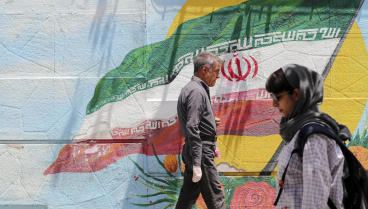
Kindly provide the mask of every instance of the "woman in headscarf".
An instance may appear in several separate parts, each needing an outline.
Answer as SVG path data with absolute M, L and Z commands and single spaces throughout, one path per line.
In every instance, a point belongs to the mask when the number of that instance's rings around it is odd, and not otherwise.
M 296 153 L 290 159 L 291 153 L 296 147 L 296 143 L 299 131 L 304 125 L 311 123 L 318 123 L 330 129 L 341 139 L 346 139 L 352 137 L 347 127 L 338 123 L 328 115 L 322 112 L 319 107 L 323 100 L 323 80 L 321 75 L 314 71 L 306 67 L 295 64 L 290 64 L 281 68 L 270 75 L 266 83 L 266 88 L 273 100 L 273 106 L 277 108 L 281 113 L 282 117 L 279 128 L 281 137 L 286 144 L 280 154 L 277 176 L 278 180 L 280 180 L 289 161 L 290 161 L 285 178 L 284 187 L 276 208 L 289 208 L 293 209 L 300 208 L 308 209 L 321 208 L 329 208 L 327 204 L 329 197 L 337 209 L 343 208 L 343 188 L 342 179 L 344 163 L 344 157 L 342 151 L 335 141 L 321 134 L 311 134 L 305 144 L 302 161 Z

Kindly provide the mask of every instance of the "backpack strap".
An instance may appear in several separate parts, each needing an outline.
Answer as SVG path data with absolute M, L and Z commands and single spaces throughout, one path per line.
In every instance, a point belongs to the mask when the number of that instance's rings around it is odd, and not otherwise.
M 298 132 L 302 134 L 300 136 L 299 134 L 301 140 L 299 142 L 300 149 L 299 156 L 301 156 L 301 160 L 302 159 L 304 147 L 307 140 L 310 135 L 315 134 L 317 133 L 322 134 L 335 141 L 337 145 L 341 148 L 342 146 L 346 148 L 346 146 L 339 137 L 335 134 L 328 128 L 319 124 L 315 123 L 310 123 L 312 124 L 308 124 L 301 128 L 300 132 Z M 335 205 L 329 197 L 328 200 L 328 206 L 332 209 L 336 209 L 336 207 Z
M 280 188 L 276 199 L 273 205 L 276 206 L 278 202 L 284 187 L 284 182 L 288 167 L 291 159 L 293 155 L 294 154 L 299 152 L 299 148 L 295 148 L 292 152 L 290 158 L 286 167 L 285 166 L 284 172 L 282 176 L 282 178 L 283 179 L 279 180 L 279 188 Z
M 303 126 L 299 132 L 298 148 L 300 148 L 300 152 L 298 153 L 302 160 L 303 156 L 303 154 L 305 143 L 306 143 L 309 136 L 313 134 L 318 134 L 316 133 L 322 134 L 328 137 L 329 138 L 334 140 L 341 149 L 347 149 L 346 146 L 339 137 L 328 128 L 319 124 L 315 123 L 311 123 L 304 126 Z
M 330 198 L 328 198 L 328 205 L 330 209 L 338 209 L 336 207 Z
M 297 144 L 298 144 L 296 148 L 292 151 L 289 161 L 285 169 L 281 180 L 279 180 L 279 188 L 280 188 L 276 199 L 274 204 L 272 205 L 276 206 L 283 190 L 285 177 L 287 172 L 288 167 L 291 159 L 294 153 L 298 153 L 299 156 L 302 161 L 303 159 L 303 152 L 305 144 L 309 136 L 313 134 L 318 133 L 322 134 L 328 137 L 333 139 L 340 147 L 343 146 L 345 147 L 345 144 L 340 140 L 336 134 L 335 134 L 329 129 L 319 124 L 313 123 L 312 123 L 304 126 L 303 126 L 299 132 Z M 328 206 L 332 209 L 336 209 L 336 207 L 330 198 L 328 200 Z

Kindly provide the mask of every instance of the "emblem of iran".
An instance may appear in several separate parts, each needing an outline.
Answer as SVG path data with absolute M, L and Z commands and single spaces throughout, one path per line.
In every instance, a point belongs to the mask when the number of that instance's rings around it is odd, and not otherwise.
M 239 54 L 233 54 L 233 56 L 230 60 L 226 60 L 224 61 L 224 65 L 222 66 L 221 71 L 224 77 L 230 81 L 237 81 L 235 82 L 241 81 L 245 81 L 245 79 L 249 76 L 253 76 L 250 78 L 254 78 L 258 72 L 258 64 L 256 60 L 251 56 L 247 57 L 243 56 L 244 57 L 238 57 Z M 254 68 L 253 73 L 251 73 L 251 72 Z

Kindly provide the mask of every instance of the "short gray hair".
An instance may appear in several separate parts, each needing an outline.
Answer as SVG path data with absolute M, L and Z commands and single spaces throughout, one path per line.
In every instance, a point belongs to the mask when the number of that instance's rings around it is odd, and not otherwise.
M 217 63 L 214 61 L 218 61 L 221 65 L 223 65 L 222 60 L 218 56 L 206 51 L 203 51 L 196 56 L 194 60 L 194 73 L 198 73 L 203 67 L 203 66 L 207 66 L 208 68 L 212 68 Z

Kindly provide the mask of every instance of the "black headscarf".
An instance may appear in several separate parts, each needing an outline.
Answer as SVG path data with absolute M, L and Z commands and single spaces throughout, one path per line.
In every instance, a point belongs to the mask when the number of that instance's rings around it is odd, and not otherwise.
M 290 64 L 283 67 L 282 68 L 287 80 L 292 87 L 299 89 L 300 94 L 299 95 L 298 100 L 288 118 L 282 117 L 280 124 L 280 134 L 284 141 L 288 143 L 290 142 L 298 130 L 307 123 L 314 122 L 324 125 L 330 129 L 343 140 L 350 139 L 352 135 L 346 126 L 338 123 L 331 117 L 327 114 L 322 112 L 319 107 L 323 100 L 323 96 L 324 92 L 323 87 L 323 77 L 318 73 L 303 66 L 295 64 Z

